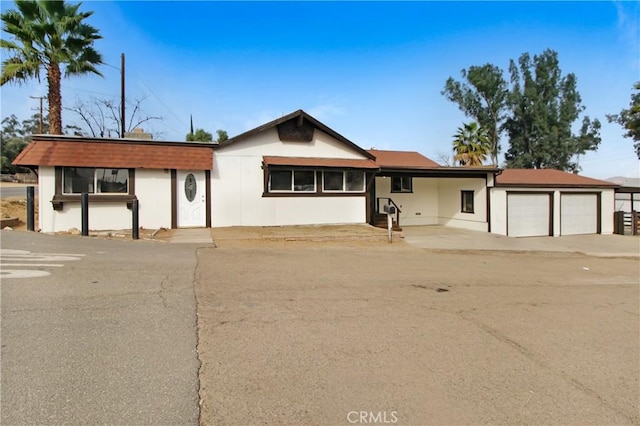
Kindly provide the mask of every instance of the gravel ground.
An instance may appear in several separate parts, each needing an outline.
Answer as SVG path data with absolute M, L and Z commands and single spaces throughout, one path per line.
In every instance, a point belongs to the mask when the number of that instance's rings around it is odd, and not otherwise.
M 202 424 L 231 425 L 264 424 L 524 424 L 639 424 L 640 350 L 638 259 L 606 259 L 568 254 L 474 252 L 447 253 L 417 249 L 403 243 L 390 245 L 383 242 L 270 242 L 249 240 L 198 251 L 197 285 Z

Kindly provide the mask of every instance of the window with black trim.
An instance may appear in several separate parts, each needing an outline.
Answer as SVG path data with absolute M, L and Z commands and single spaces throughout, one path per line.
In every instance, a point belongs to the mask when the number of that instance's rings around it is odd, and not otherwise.
M 364 172 L 360 171 L 323 171 L 323 192 L 363 192 L 365 189 L 365 185 Z
M 412 193 L 412 176 L 398 176 L 391 178 L 391 193 L 403 192 Z
M 474 191 L 467 191 L 463 190 L 462 192 L 461 190 L 461 212 L 466 213 L 474 213 Z
M 103 168 L 72 167 L 63 167 L 63 194 L 79 194 L 83 193 L 96 194 L 127 194 L 129 191 L 129 169 Z
M 312 170 L 271 170 L 269 173 L 269 192 L 316 192 L 316 173 Z

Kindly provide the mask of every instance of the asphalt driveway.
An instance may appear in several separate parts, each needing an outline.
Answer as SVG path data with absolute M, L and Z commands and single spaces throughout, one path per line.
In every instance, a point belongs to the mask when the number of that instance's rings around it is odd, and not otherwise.
M 403 228 L 404 241 L 413 246 L 420 248 L 447 250 L 477 250 L 554 252 L 577 253 L 587 254 L 593 256 L 614 257 L 618 256 L 629 257 L 640 257 L 640 236 L 604 235 L 578 235 L 554 237 L 537 237 L 517 238 L 498 235 L 485 232 L 473 231 L 441 226 L 409 226 Z
M 368 242 L 356 245 L 295 241 L 254 244 L 251 240 L 243 247 L 237 244 L 215 249 L 201 249 L 196 273 L 199 322 L 199 350 L 201 361 L 202 424 L 351 424 L 374 420 L 414 425 L 469 424 L 638 424 L 640 341 L 638 260 L 630 258 L 607 259 L 568 253 L 512 252 L 445 252 L 417 249 L 409 245 Z

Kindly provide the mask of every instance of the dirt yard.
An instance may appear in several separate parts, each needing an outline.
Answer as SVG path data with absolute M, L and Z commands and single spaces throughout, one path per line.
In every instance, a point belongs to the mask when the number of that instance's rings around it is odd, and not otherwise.
M 26 197 L 8 197 L 0 199 L 0 214 L 2 219 L 13 218 L 18 218 L 20 222 L 18 225 L 12 226 L 13 229 L 18 230 L 26 230 Z M 37 228 L 38 218 L 38 200 L 36 196 L 34 200 L 35 218 L 34 222 Z
M 199 322 L 199 352 L 202 362 L 201 376 L 202 424 L 320 424 L 343 425 L 368 423 L 413 425 L 518 424 L 640 424 L 638 401 L 640 381 L 639 271 L 637 259 L 607 259 L 568 254 L 474 252 L 454 254 L 417 249 L 404 245 L 369 242 L 349 247 L 340 244 L 296 241 L 253 244 L 249 241 L 199 250 L 196 280 Z

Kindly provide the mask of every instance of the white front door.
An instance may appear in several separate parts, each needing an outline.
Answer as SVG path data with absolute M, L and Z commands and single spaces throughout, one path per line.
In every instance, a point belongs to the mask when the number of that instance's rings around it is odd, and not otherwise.
M 176 198 L 177 202 L 177 227 L 206 227 L 206 198 L 205 171 L 183 171 L 177 170 L 177 194 Z

